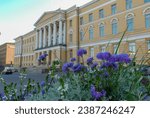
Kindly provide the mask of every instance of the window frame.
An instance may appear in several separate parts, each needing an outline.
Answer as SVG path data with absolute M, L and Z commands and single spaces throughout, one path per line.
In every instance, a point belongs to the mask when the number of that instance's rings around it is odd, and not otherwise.
M 99 26 L 99 35 L 100 37 L 104 37 L 105 35 L 105 26 L 102 22 Z
M 93 13 L 90 13 L 89 16 L 89 22 L 93 22 L 94 20 L 94 18 Z
M 126 10 L 132 9 L 133 5 L 133 1 L 131 0 L 126 0 Z
M 101 19 L 105 17 L 104 13 L 104 9 L 100 9 L 99 12 L 99 18 L 101 18 Z
M 91 47 L 90 50 L 90 57 L 94 57 L 94 47 Z
M 92 40 L 94 39 L 94 30 L 92 26 L 90 26 L 89 31 L 89 39 Z M 91 35 L 91 33 L 92 33 L 92 34 Z
M 117 13 L 117 4 L 113 4 L 112 6 L 111 4 L 111 14 L 113 15 Z

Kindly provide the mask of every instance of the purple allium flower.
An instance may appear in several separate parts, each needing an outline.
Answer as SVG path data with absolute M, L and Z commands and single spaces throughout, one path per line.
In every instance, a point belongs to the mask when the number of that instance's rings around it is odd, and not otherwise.
M 100 67 L 100 69 L 106 68 L 110 68 L 117 69 L 118 67 L 118 65 L 116 63 L 112 62 L 106 62 L 102 63 L 102 65 Z
M 48 55 L 49 54 L 43 54 L 39 56 L 38 60 L 41 61 L 39 60 L 44 60 Z
M 72 68 L 74 72 L 78 72 L 82 70 L 83 68 L 84 67 L 80 64 L 77 64 L 72 67 Z
M 104 90 L 101 91 L 102 96 L 106 96 L 106 91 Z
M 110 62 L 114 62 L 125 63 L 127 64 L 131 62 L 131 60 L 128 54 L 119 54 L 115 55 L 116 54 L 112 55 L 112 56 L 109 60 Z
M 70 61 L 72 62 L 76 61 L 76 58 L 71 58 Z
M 93 69 L 97 67 L 99 65 L 97 64 L 99 63 L 95 62 L 91 65 L 91 69 Z
M 6 101 L 7 99 L 6 95 L 5 97 L 4 95 L 2 98 L 3 101 Z
M 103 78 L 105 78 L 109 77 L 109 74 L 106 70 L 102 75 Z
M 104 90 L 100 91 L 102 92 L 97 92 L 95 86 L 93 85 L 91 85 L 91 89 L 90 89 L 92 97 L 97 100 L 98 100 L 102 97 L 106 96 L 106 91 Z
M 45 94 L 45 90 L 42 90 L 41 93 L 43 96 Z
M 79 56 L 83 57 L 84 54 L 87 54 L 87 51 L 86 50 L 81 48 L 81 50 L 80 48 L 77 52 L 77 56 Z
M 44 87 L 45 85 L 45 81 L 43 81 L 40 83 L 41 87 Z
M 73 63 L 71 62 L 67 63 L 65 63 L 62 67 L 62 71 L 64 72 L 68 72 L 69 70 L 69 68 L 73 67 Z
M 109 52 L 101 52 L 99 53 L 98 53 L 96 57 L 100 60 L 107 60 L 108 61 L 110 59 L 111 55 Z
M 92 64 L 94 59 L 92 58 L 94 57 L 89 57 L 87 60 L 87 64 Z
M 121 63 L 126 63 L 127 64 L 131 62 L 131 60 L 128 54 L 119 54 L 118 59 L 119 57 L 118 61 Z

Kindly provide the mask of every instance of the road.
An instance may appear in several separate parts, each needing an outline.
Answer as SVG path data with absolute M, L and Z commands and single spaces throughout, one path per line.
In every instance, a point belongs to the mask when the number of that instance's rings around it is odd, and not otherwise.
M 46 74 L 39 73 L 35 72 L 28 72 L 28 73 L 25 79 L 24 80 L 24 85 L 26 85 L 28 81 L 29 78 L 31 78 L 31 80 L 35 80 L 37 82 L 42 82 L 40 81 L 45 80 Z M 8 83 L 12 83 L 10 82 L 17 83 L 19 86 L 20 84 L 20 77 L 19 79 L 20 73 L 12 73 L 14 74 L 6 75 L 2 75 L 2 78 Z M 3 88 L 4 88 L 1 82 L 0 85 L 0 93 L 3 92 Z

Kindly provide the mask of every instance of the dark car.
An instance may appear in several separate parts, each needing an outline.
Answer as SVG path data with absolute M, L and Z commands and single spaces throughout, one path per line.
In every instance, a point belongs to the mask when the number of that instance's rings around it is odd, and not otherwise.
M 4 66 L 0 65 L 0 73 L 4 70 Z

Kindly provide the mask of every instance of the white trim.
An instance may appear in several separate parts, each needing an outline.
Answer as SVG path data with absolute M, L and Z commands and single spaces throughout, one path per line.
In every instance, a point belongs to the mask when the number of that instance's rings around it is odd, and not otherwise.
M 76 13 L 75 15 L 68 17 L 67 20 L 73 19 L 74 17 L 78 16 Z
M 90 25 L 88 29 L 90 30 L 92 27 L 94 30 L 94 25 Z
M 135 14 L 133 13 L 128 13 L 125 17 L 127 20 L 128 18 L 129 17 L 127 16 L 132 15 L 132 18 L 134 18 Z
M 149 9 L 150 9 L 150 7 L 148 7 L 143 10 L 143 15 L 147 14 L 148 13 L 144 13 Z
M 100 45 L 102 45 L 110 43 L 116 43 L 120 41 L 120 39 L 108 39 L 110 40 L 105 41 L 107 40 L 101 40 L 97 42 L 84 44 L 80 45 L 81 48 L 93 46 Z M 122 40 L 124 41 L 133 41 L 140 40 L 146 38 L 150 38 L 150 34 L 148 33 L 144 33 L 146 34 L 141 34 L 128 37 L 130 38 L 126 37 Z M 77 46 L 69 46 L 66 48 L 77 48 Z
M 111 25 L 113 22 L 113 20 L 116 20 L 118 23 L 119 19 L 117 18 L 112 18 L 110 22 Z
M 103 21 L 99 23 L 98 26 L 105 25 L 105 22 Z
M 79 16 L 83 16 L 83 15 L 91 12 L 105 6 L 112 3 L 113 2 L 117 1 L 115 0 L 110 0 L 110 1 L 100 5 L 94 8 L 80 14 L 79 15 Z M 80 10 L 82 8 L 81 6 Z M 86 4 L 85 3 L 85 5 L 86 5 Z M 87 4 L 87 6 L 88 6 L 88 5 Z
M 48 51 L 58 49 L 62 48 L 60 49 L 66 49 L 66 47 L 60 46 L 55 46 L 57 47 L 52 47 L 44 49 L 42 49 L 34 51 L 35 53 L 39 52 Z
M 16 55 L 13 57 L 18 58 L 16 57 L 21 57 L 21 55 Z
M 28 56 L 33 56 L 35 54 L 33 53 L 29 54 L 24 54 L 22 55 L 23 57 Z
M 52 24 L 57 21 L 61 20 L 65 21 L 65 19 L 61 17 L 60 17 L 56 19 L 51 21 L 52 22 L 48 22 L 43 25 L 39 27 L 36 27 L 37 31 L 38 30 L 49 25 L 50 24 Z M 41 23 L 45 22 L 47 21 L 44 21 Z

